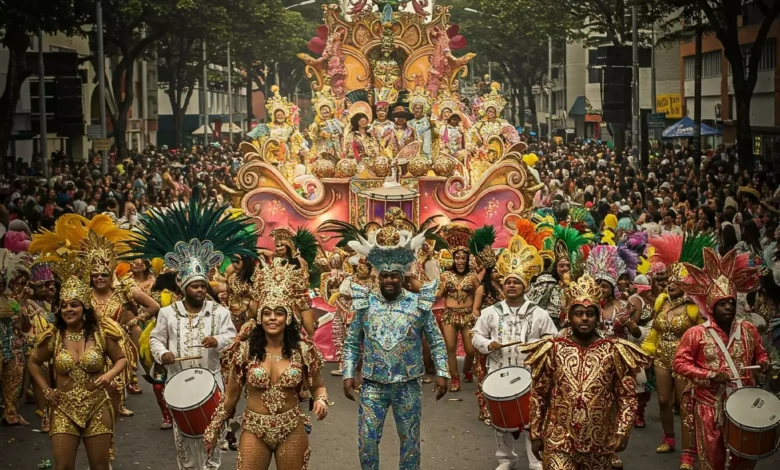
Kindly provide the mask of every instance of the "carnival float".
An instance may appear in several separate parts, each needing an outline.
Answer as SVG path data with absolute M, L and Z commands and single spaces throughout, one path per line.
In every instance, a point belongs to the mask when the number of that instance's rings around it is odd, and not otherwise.
M 400 212 L 414 224 L 437 215 L 441 223 L 464 218 L 476 226 L 493 225 L 496 229 L 496 247 L 505 247 L 513 231 L 514 219 L 530 208 L 533 195 L 541 186 L 536 171 L 524 162 L 526 147 L 513 126 L 501 118 L 506 102 L 497 83 L 468 106 L 460 97 L 460 79 L 466 77 L 473 54 L 453 55 L 467 44 L 457 25 L 450 24 L 450 6 L 429 5 L 427 0 L 356 0 L 348 3 L 346 12 L 338 5 L 323 5 L 324 22 L 308 45 L 312 55 L 299 53 L 313 92 L 314 123 L 301 126 L 298 109 L 274 87 L 266 105 L 270 122 L 256 126 L 249 135 L 253 141 L 242 143 L 243 162 L 236 177 L 237 191 L 231 191 L 232 201 L 254 220 L 262 236 L 280 227 L 307 228 L 314 234 L 325 220 L 341 220 L 361 227 L 372 222 L 382 222 L 389 211 Z M 320 232 L 317 239 L 323 251 L 331 252 L 336 242 Z

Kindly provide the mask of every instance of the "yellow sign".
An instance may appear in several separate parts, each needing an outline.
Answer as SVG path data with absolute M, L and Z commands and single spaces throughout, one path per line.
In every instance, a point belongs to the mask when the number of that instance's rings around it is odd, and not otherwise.
M 97 139 L 93 140 L 93 151 L 106 151 L 110 150 L 113 143 L 113 138 L 108 138 L 106 139 Z
M 680 94 L 665 94 L 656 96 L 656 113 L 665 113 L 667 119 L 678 119 L 683 117 L 682 112 L 682 103 Z
M 762 154 L 762 137 L 760 136 L 754 136 L 754 144 L 753 155 L 757 156 Z

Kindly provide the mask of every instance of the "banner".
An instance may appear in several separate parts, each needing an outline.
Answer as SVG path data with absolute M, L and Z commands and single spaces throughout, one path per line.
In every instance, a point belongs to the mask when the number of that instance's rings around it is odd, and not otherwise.
M 656 113 L 664 113 L 667 119 L 679 119 L 683 117 L 682 112 L 682 102 L 680 94 L 664 94 L 656 96 Z

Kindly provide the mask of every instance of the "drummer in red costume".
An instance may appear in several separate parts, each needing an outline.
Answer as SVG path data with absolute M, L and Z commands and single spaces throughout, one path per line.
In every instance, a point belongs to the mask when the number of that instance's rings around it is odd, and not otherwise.
M 524 298 L 524 294 L 532 278 L 542 272 L 543 262 L 536 248 L 530 245 L 519 235 L 515 235 L 510 241 L 509 246 L 500 256 L 496 264 L 497 272 L 503 277 L 503 292 L 505 300 L 483 310 L 472 332 L 473 336 L 472 341 L 476 349 L 487 356 L 488 375 L 485 380 L 485 385 L 489 381 L 491 373 L 502 368 L 524 366 L 525 354 L 516 346 L 502 348 L 503 344 L 515 343 L 520 344 L 538 340 L 545 336 L 557 334 L 557 330 L 547 311 Z M 522 428 L 520 424 L 520 431 L 508 432 L 496 429 L 498 449 L 496 455 L 499 464 L 496 470 L 509 470 L 516 467 L 518 458 L 514 448 L 514 440 L 518 439 Z M 530 452 L 530 441 L 526 433 L 525 441 L 530 470 L 542 470 L 541 462 Z M 487 388 L 482 388 L 485 395 L 491 394 Z
M 220 352 L 234 341 L 236 332 L 229 310 L 215 302 L 207 299 L 208 273 L 225 260 L 244 255 L 256 258 L 255 248 L 257 240 L 254 232 L 245 230 L 249 224 L 247 217 L 230 217 L 226 212 L 226 207 L 211 203 L 202 204 L 198 201 L 191 201 L 189 206 L 180 206 L 164 212 L 153 209 L 135 241 L 130 244 L 131 252 L 128 257 L 147 259 L 159 257 L 165 259 L 166 266 L 177 273 L 177 281 L 184 295 L 184 299 L 160 310 L 150 341 L 151 354 L 156 363 L 166 365 L 168 381 L 164 394 L 170 409 L 183 409 L 181 397 L 175 395 L 188 390 L 176 385 L 175 375 L 197 367 L 209 371 L 214 377 L 206 377 L 220 389 L 224 389 L 221 373 Z M 216 470 L 221 464 L 221 451 L 218 447 L 209 455 L 206 451 L 201 432 L 182 434 L 188 423 L 177 423 L 178 417 L 174 414 L 174 433 L 176 454 L 179 470 Z M 212 233 L 227 234 L 217 237 L 213 240 L 208 239 Z M 199 234 L 202 239 L 190 238 L 190 234 Z M 187 221 L 173 226 L 174 221 Z M 192 403 L 193 408 L 204 403 Z
M 688 330 L 682 338 L 673 364 L 674 372 L 690 380 L 694 384 L 693 397 L 687 397 L 686 405 L 693 408 L 689 414 L 694 424 L 701 469 L 707 470 L 736 469 L 752 469 L 756 462 L 742 458 L 732 453 L 728 463 L 723 429 L 726 418 L 723 414 L 726 398 L 738 388 L 755 386 L 754 374 L 742 368 L 757 365 L 764 374 L 770 370 L 770 364 L 757 329 L 751 323 L 735 318 L 737 293 L 752 292 L 760 287 L 757 268 L 748 267 L 748 254 L 738 255 L 734 249 L 721 258 L 707 247 L 704 252 L 704 270 L 685 263 L 689 275 L 688 282 L 681 286 L 710 317 L 709 321 Z

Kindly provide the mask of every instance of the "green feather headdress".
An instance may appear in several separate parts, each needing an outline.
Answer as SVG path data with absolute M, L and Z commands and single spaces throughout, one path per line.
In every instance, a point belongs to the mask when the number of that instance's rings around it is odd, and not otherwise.
M 474 256 L 478 256 L 482 261 L 486 268 L 495 266 L 497 260 L 494 252 L 492 246 L 496 238 L 495 228 L 491 225 L 487 225 L 475 230 L 469 241 L 469 248 Z
M 188 206 L 181 204 L 169 209 L 152 208 L 143 220 L 143 227 L 133 232 L 132 240 L 128 244 L 130 250 L 121 257 L 126 260 L 164 258 L 168 267 L 178 272 L 179 280 L 184 284 L 200 279 L 206 280 L 210 269 L 235 256 L 246 256 L 257 260 L 257 233 L 250 219 L 244 215 L 229 214 L 229 205 L 220 205 L 213 201 L 204 203 L 193 199 Z

